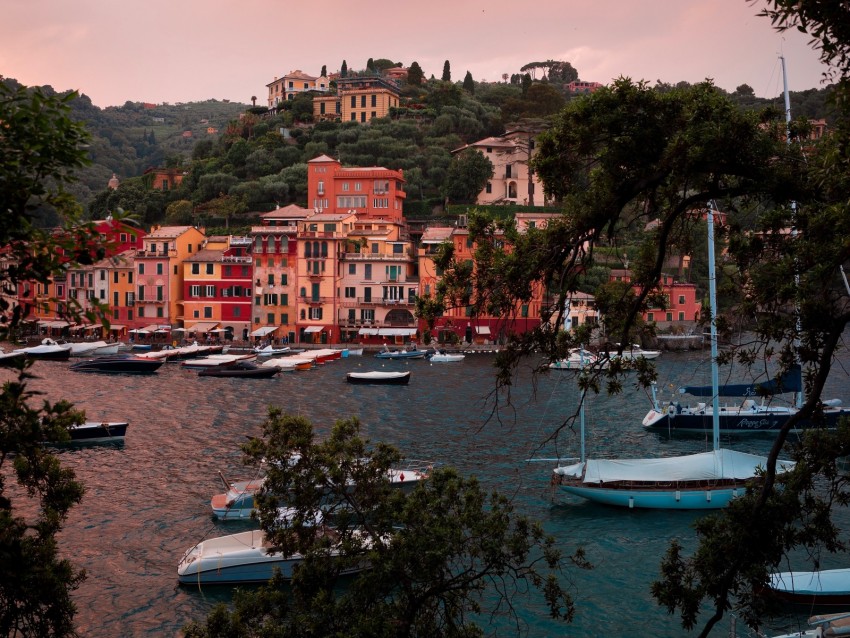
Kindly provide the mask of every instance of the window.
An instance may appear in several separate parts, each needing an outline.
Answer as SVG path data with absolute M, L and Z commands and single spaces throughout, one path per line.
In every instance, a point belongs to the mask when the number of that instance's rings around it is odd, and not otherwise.
M 231 272 L 231 266 L 227 265 L 228 266 L 224 266 L 224 276 L 226 277 L 230 277 L 232 273 Z
M 364 279 L 368 281 L 372 281 L 372 265 L 370 264 L 364 264 Z
M 273 324 L 275 316 L 274 313 L 268 313 L 267 316 L 266 323 L 269 324 Z
M 371 246 L 371 253 L 374 254 L 378 254 L 379 252 L 379 244 L 377 243 L 372 243 Z
M 106 298 L 106 291 L 103 289 L 102 288 L 99 292 L 99 296 L 98 294 L 100 300 L 105 300 Z
M 201 296 L 201 286 L 199 285 L 191 285 L 190 288 L 190 292 L 189 296 L 193 298 L 197 298 Z
M 210 275 L 214 274 L 214 265 L 215 264 L 209 263 L 207 264 L 206 265 L 206 274 Z
M 404 245 L 402 244 L 393 244 L 393 254 L 399 255 L 404 253 Z
M 356 96 L 352 95 L 350 101 L 350 107 L 352 108 L 356 108 Z
M 145 299 L 145 286 L 141 285 L 139 285 L 137 290 L 138 294 L 137 296 L 139 301 L 144 301 Z
M 372 301 L 371 288 L 369 287 L 365 287 L 364 290 L 364 294 L 363 301 L 369 303 Z
M 131 270 L 129 271 L 128 272 L 128 283 L 131 284 L 133 283 L 133 271 Z
M 320 299 L 320 285 L 317 283 L 313 283 L 311 286 L 311 300 L 317 303 Z
M 280 316 L 280 323 L 284 325 L 285 325 L 289 323 L 288 317 L 288 313 L 282 313 Z
M 650 312 L 648 313 L 647 314 L 647 321 L 651 322 L 654 321 L 654 313 Z
M 371 105 L 372 107 L 376 107 L 377 103 L 377 96 L 374 94 L 372 94 L 371 97 Z
M 274 286 L 275 282 L 275 277 L 274 273 L 269 273 L 268 276 L 268 282 L 267 280 L 268 285 L 273 286 Z
M 156 297 L 157 301 L 162 301 L 163 299 L 163 286 L 159 285 L 160 286 L 156 286 Z
M 200 274 L 200 264 L 198 263 L 192 263 L 191 266 L 191 274 L 196 275 Z
M 527 304 L 522 304 L 521 309 L 521 317 L 526 318 L 529 316 L 529 305 Z
M 348 265 L 348 274 L 351 275 L 356 275 L 356 264 L 352 263 L 351 263 L 349 264 Z
M 206 306 L 203 308 L 204 318 L 212 318 L 212 307 Z
M 282 286 L 286 286 L 287 284 L 288 279 L 287 278 L 287 274 L 283 273 L 285 274 L 281 274 L 280 279 L 280 283 Z
M 361 309 L 361 321 L 370 322 L 374 321 L 374 309 Z
M 214 285 L 207 285 L 206 288 L 206 297 L 215 297 L 216 295 L 216 289 Z
M 345 287 L 345 290 L 344 294 L 345 298 L 356 298 L 356 288 L 354 287 Z
M 138 266 L 138 272 L 141 276 L 142 275 L 145 273 L 145 267 L 144 263 L 139 263 Z
M 138 310 L 138 316 L 139 318 L 143 318 L 145 316 L 144 307 L 140 307 Z
M 361 95 L 361 105 L 360 103 L 361 108 L 365 108 L 366 106 L 366 95 Z
M 682 311 L 681 310 L 678 314 L 678 320 L 680 321 L 684 321 L 685 319 L 685 313 Z
M 135 303 L 135 297 L 134 293 L 130 292 L 126 292 L 125 295 L 125 305 L 128 306 L 133 306 Z
M 361 113 L 361 116 L 360 121 L 363 123 L 367 122 L 366 121 L 366 113 L 365 111 Z
M 162 275 L 163 273 L 163 264 L 161 263 L 157 263 L 156 272 L 157 275 Z
M 162 306 L 156 308 L 156 315 L 159 319 L 160 318 L 164 317 L 164 310 Z
M 489 194 L 493 193 L 492 192 L 492 184 L 491 182 L 487 182 L 485 189 L 485 192 Z
M 280 305 L 285 306 L 289 305 L 288 302 L 288 294 L 281 294 L 280 299 L 281 297 L 281 301 Z
M 233 317 L 241 317 L 241 310 L 242 310 L 241 306 L 235 306 L 233 309 Z
M 133 320 L 133 311 L 128 309 L 127 314 L 127 319 L 131 321 Z
M 119 294 L 116 290 L 113 293 L 113 306 L 118 306 L 119 304 Z
M 113 272 L 113 283 L 118 283 L 118 279 L 119 275 L 117 270 Z
M 309 319 L 314 320 L 322 320 L 322 311 L 323 311 L 322 307 L 311 307 L 309 310 Z
M 666 315 L 666 321 L 668 322 L 672 322 L 673 320 L 673 316 L 672 312 L 667 312 Z
M 344 192 L 348 192 L 350 188 L 350 184 L 347 182 L 343 182 L 342 187 L 342 191 Z
M 356 121 L 356 113 L 354 112 L 352 112 L 350 116 L 350 120 L 352 121 Z M 353 97 L 352 99 L 354 99 Z
M 685 303 L 685 296 L 683 295 L 679 295 L 678 301 L 679 305 L 684 305 Z
M 113 319 L 119 319 L 119 311 L 116 307 L 113 311 Z

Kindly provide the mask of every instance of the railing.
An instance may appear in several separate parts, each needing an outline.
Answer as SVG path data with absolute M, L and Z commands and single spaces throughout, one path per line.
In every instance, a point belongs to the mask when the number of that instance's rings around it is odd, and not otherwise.
M 308 304 L 318 305 L 325 304 L 330 304 L 334 302 L 334 297 L 313 297 L 308 295 L 306 296 L 299 296 L 298 298 L 301 303 Z
M 397 261 L 405 263 L 409 263 L 412 257 L 412 251 L 408 251 L 403 254 L 389 254 L 367 253 L 348 252 L 340 254 L 340 260 L 347 261 Z
M 222 263 L 235 263 L 250 264 L 253 262 L 253 258 L 249 256 L 222 256 Z
M 355 298 L 339 298 L 338 305 L 345 308 L 364 305 L 371 306 L 390 306 L 394 307 L 405 306 L 414 306 L 416 301 L 408 299 L 395 299 L 373 298 L 368 299 L 360 297 Z
M 157 251 L 152 251 L 138 250 L 136 253 L 136 257 L 164 257 L 177 256 L 177 250 Z

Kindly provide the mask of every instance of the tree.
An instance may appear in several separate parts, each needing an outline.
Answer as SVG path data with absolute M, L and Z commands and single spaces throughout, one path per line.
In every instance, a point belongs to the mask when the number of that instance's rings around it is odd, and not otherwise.
M 340 70 L 340 77 L 345 78 L 347 77 L 348 73 L 348 68 L 347 64 L 345 60 L 343 60 L 342 63 Z
M 375 68 L 373 58 L 368 58 L 366 66 L 366 70 L 371 72 L 375 72 Z
M 449 60 L 445 60 L 441 80 L 444 82 L 451 82 L 451 75 L 450 64 Z
M 471 72 L 467 71 L 462 85 L 464 90 L 473 95 L 475 91 L 475 84 L 472 77 Z
M 58 456 L 42 445 L 44 439 L 69 440 L 67 428 L 85 418 L 66 401 L 34 407 L 40 399 L 27 388 L 28 365 L 20 366 L 17 381 L 5 381 L 0 392 L 0 551 L 4 557 L 0 564 L 0 633 L 7 636 L 73 636 L 75 607 L 71 595 L 86 575 L 68 560 L 60 558 L 56 540 L 71 508 L 82 500 L 83 488 L 72 471 L 62 466 Z M 91 227 L 78 223 L 79 207 L 66 193 L 66 186 L 73 182 L 72 171 L 85 165 L 88 136 L 82 124 L 69 119 L 70 105 L 76 92 L 61 97 L 22 87 L 10 89 L 0 82 L 0 120 L 3 124 L 0 147 L 0 244 L 8 250 L 0 276 L 3 291 L 23 282 L 45 282 L 64 272 L 65 263 L 78 257 L 91 264 L 93 256 L 89 248 L 101 243 Z M 16 331 L 23 316 L 21 307 L 11 308 L 3 295 L 0 299 L 0 335 L 4 338 Z M 47 209 L 54 211 L 67 223 L 63 232 L 51 234 L 40 230 L 33 223 L 39 213 Z
M 327 69 L 326 65 L 322 65 L 320 75 L 320 77 L 327 77 Z
M 473 203 L 481 190 L 485 187 L 488 180 L 492 177 L 494 168 L 492 162 L 481 153 L 473 149 L 468 149 L 454 157 L 448 171 L 444 188 L 443 195 L 452 201 L 462 203 Z
M 414 86 L 420 86 L 424 80 L 424 74 L 418 62 L 414 61 L 411 64 L 408 70 L 407 83 Z
M 450 468 L 432 468 L 428 477 L 409 494 L 391 487 L 386 476 L 400 462 L 400 454 L 390 446 L 360 439 L 357 419 L 338 420 L 326 441 L 317 442 L 310 422 L 270 408 L 261 439 L 254 439 L 242 446 L 250 462 L 268 461 L 269 472 L 258 500 L 260 524 L 273 545 L 286 554 L 298 551 L 308 559 L 295 571 L 289 590 L 278 580 L 261 589 L 258 595 L 239 595 L 233 613 L 221 606 L 203 623 L 186 628 L 186 638 L 208 638 L 239 635 L 288 637 L 303 636 L 480 636 L 479 617 L 490 613 L 505 614 L 517 623 L 518 591 L 539 591 L 553 617 L 569 621 L 574 613 L 572 600 L 555 576 L 565 561 L 538 524 L 514 512 L 510 502 L 502 495 L 485 493 L 475 479 L 466 479 Z M 326 559 L 327 548 L 304 521 L 313 520 L 320 507 L 343 540 L 343 558 L 332 562 Z M 281 493 L 296 513 L 292 526 L 281 525 L 277 512 Z M 371 568 L 340 585 L 340 570 L 368 559 Z M 371 546 L 358 542 L 352 531 L 357 526 L 371 537 Z M 573 558 L 576 565 L 587 566 L 580 554 Z
M 178 200 L 168 205 L 166 209 L 166 221 L 172 225 L 188 225 L 192 224 L 193 220 L 194 207 L 191 201 L 185 200 Z

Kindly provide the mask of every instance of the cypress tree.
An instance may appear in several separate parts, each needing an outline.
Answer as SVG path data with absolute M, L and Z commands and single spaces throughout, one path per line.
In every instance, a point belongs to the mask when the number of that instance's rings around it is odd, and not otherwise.
M 475 87 L 471 72 L 467 71 L 466 75 L 463 82 L 463 89 L 471 94 L 474 94 Z
M 342 64 L 340 70 L 340 76 L 344 78 L 348 76 L 348 71 L 347 62 L 343 59 Z
M 451 76 L 450 65 L 449 60 L 446 60 L 444 64 L 442 76 L 442 81 L 451 82 Z

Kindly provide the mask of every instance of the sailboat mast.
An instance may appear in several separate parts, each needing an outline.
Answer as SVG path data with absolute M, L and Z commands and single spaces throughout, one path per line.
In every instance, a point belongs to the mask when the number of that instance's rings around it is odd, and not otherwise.
M 780 57 L 783 81 L 783 88 L 785 112 L 786 130 L 786 143 L 789 147 L 792 143 L 791 130 L 791 114 L 790 97 L 787 80 L 787 74 L 784 55 Z M 797 204 L 795 200 L 791 202 L 792 220 L 793 223 L 791 231 L 792 238 L 797 236 L 796 219 Z M 795 404 L 798 409 L 802 407 L 803 403 L 803 394 L 802 389 L 795 393 Z M 796 308 L 796 331 L 798 335 L 801 330 L 801 326 L 799 308 Z M 799 291 L 799 276 L 795 271 L 795 288 Z M 799 357 L 796 362 L 799 364 Z
M 709 202 L 707 215 L 708 247 L 708 265 L 710 320 L 711 370 L 712 388 L 712 420 L 713 450 L 720 449 L 719 434 L 719 374 L 717 361 L 718 353 L 716 316 L 717 318 L 716 297 L 716 275 L 714 241 L 714 216 L 713 203 Z

